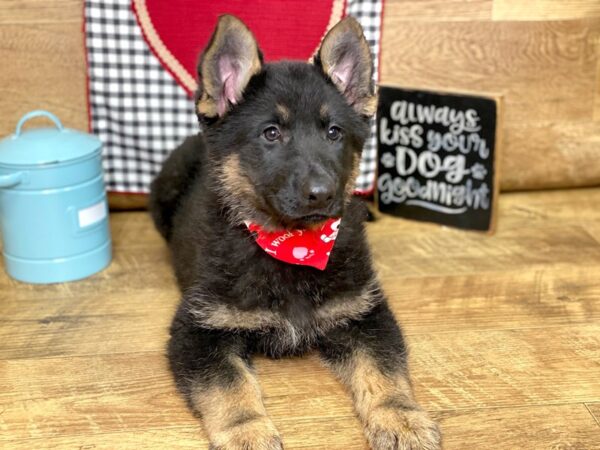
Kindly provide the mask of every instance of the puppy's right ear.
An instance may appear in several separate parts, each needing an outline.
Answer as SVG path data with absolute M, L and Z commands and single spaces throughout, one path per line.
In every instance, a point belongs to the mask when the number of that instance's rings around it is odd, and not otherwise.
M 262 65 L 262 55 L 253 35 L 246 25 L 237 18 L 231 15 L 224 15 L 219 18 L 217 26 L 206 49 L 203 53 L 198 69 L 200 84 L 197 96 L 196 108 L 199 115 L 211 118 L 224 115 L 230 107 L 241 100 L 243 92 L 252 76 L 260 72 Z
M 370 116 L 375 113 L 377 102 L 372 79 L 373 71 L 373 64 L 369 46 L 364 36 L 362 28 L 358 21 L 350 15 L 337 24 L 327 33 L 315 58 L 315 63 L 333 83 L 344 96 L 349 104 L 361 115 Z

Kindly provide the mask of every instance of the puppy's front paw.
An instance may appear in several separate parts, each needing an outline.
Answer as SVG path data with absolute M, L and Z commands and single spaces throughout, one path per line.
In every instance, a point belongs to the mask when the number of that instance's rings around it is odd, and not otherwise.
M 423 411 L 416 409 L 404 409 L 396 407 L 382 407 L 374 410 L 369 416 L 365 428 L 365 433 L 370 446 L 374 450 L 441 450 L 441 435 L 438 425 Z
M 212 437 L 212 441 L 209 450 L 283 450 L 283 445 L 278 432 L 271 420 L 267 417 L 261 417 L 259 418 L 236 425 L 218 433 Z

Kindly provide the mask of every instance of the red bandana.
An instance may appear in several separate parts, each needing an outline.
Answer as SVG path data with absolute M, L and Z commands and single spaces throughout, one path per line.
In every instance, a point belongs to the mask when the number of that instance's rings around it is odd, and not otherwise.
M 292 264 L 311 266 L 321 270 L 326 269 L 330 254 L 338 234 L 338 230 L 341 219 L 332 218 L 326 221 L 323 225 L 316 229 L 288 230 L 269 232 L 264 230 L 257 224 L 246 222 L 248 229 L 255 234 L 256 243 L 268 254 L 274 258 Z

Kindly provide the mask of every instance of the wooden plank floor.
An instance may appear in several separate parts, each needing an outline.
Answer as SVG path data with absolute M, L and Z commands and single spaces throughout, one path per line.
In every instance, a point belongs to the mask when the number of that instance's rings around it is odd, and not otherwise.
M 511 194 L 501 196 L 498 230 L 493 237 L 385 217 L 367 227 L 376 263 L 393 308 L 408 337 L 413 378 L 420 401 L 441 423 L 446 449 L 600 449 L 600 188 Z M 207 448 L 206 437 L 175 391 L 164 357 L 167 329 L 178 298 L 165 247 L 144 213 L 123 213 L 111 215 L 115 258 L 109 269 L 82 282 L 41 287 L 19 284 L 0 273 L 0 448 L 36 449 L 43 448 Z M 313 356 L 275 361 L 258 358 L 257 367 L 269 413 L 282 433 L 287 449 L 361 449 L 366 447 L 348 396 L 327 370 Z

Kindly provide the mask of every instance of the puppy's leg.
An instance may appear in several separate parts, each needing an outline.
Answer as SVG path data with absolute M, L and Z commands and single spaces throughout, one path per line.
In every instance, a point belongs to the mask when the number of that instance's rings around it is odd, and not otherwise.
M 441 448 L 441 435 L 438 427 L 419 406 L 414 399 L 410 380 L 408 375 L 405 346 L 401 332 L 386 304 L 382 304 L 376 307 L 367 317 L 345 329 L 335 330 L 329 334 L 320 346 L 321 355 L 326 364 L 330 366 L 351 392 L 356 411 L 363 424 L 367 439 L 372 449 L 381 450 L 414 450 L 418 449 L 435 450 Z
M 258 382 L 251 369 L 244 340 L 238 335 L 199 328 L 187 321 L 176 317 L 171 328 L 171 339 L 169 343 L 169 359 L 178 385 L 193 411 L 201 416 L 211 444 L 210 450 L 281 450 L 283 447 L 277 430 L 267 415 L 264 407 Z

